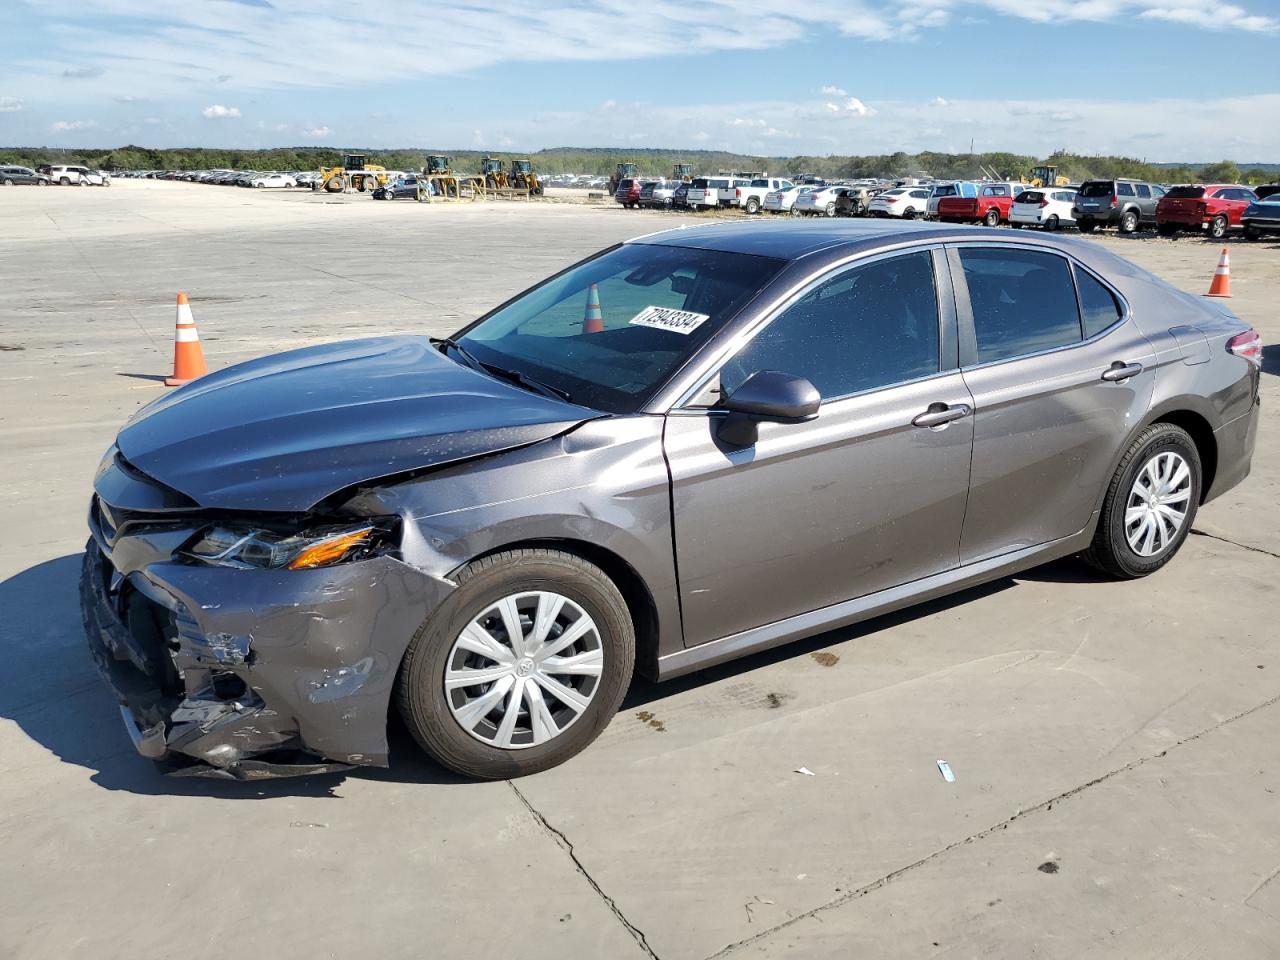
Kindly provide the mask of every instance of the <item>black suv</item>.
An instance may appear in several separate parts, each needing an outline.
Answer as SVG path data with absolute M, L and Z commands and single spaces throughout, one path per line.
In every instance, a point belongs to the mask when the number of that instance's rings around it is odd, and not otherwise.
M 1126 179 L 1084 181 L 1078 192 L 1075 205 L 1075 219 L 1080 232 L 1092 232 L 1100 226 L 1115 226 L 1123 233 L 1134 233 L 1141 225 L 1154 226 L 1156 222 L 1156 205 L 1165 192 L 1164 187 L 1143 181 Z

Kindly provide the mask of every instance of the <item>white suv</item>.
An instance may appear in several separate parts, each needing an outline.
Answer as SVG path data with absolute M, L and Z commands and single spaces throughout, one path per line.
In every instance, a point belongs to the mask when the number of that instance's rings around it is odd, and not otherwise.
M 110 179 L 107 174 L 81 166 L 61 165 L 54 165 L 49 167 L 47 175 L 53 184 L 82 186 L 87 185 L 110 186 Z

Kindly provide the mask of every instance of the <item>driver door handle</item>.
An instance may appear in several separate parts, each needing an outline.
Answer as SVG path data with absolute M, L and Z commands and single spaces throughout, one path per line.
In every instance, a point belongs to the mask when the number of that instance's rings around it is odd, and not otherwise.
M 942 426 L 966 416 L 971 412 L 971 408 L 964 404 L 948 405 L 944 403 L 937 402 L 930 404 L 925 412 L 918 415 L 912 420 L 913 425 L 920 427 L 930 428 Z
M 1127 363 L 1116 361 L 1100 375 L 1104 381 L 1119 382 L 1136 376 L 1142 372 L 1144 368 L 1140 363 Z

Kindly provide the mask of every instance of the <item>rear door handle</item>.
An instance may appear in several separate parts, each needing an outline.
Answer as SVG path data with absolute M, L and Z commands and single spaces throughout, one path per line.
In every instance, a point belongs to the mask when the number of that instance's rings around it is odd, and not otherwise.
M 925 412 L 918 415 L 912 420 L 913 425 L 920 427 L 930 428 L 942 426 L 966 416 L 971 412 L 971 408 L 964 404 L 948 405 L 939 401 L 931 404 Z
M 1106 370 L 1101 375 L 1102 379 L 1107 381 L 1118 382 L 1126 380 L 1140 374 L 1144 369 L 1141 363 L 1130 363 L 1126 364 L 1120 361 L 1116 361 Z

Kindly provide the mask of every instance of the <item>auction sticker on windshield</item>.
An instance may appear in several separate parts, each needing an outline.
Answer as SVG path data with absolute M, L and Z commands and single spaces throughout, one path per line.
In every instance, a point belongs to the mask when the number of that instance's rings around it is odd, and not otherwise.
M 709 319 L 709 315 L 651 305 L 644 309 L 629 321 L 630 324 L 657 328 L 687 335 Z

